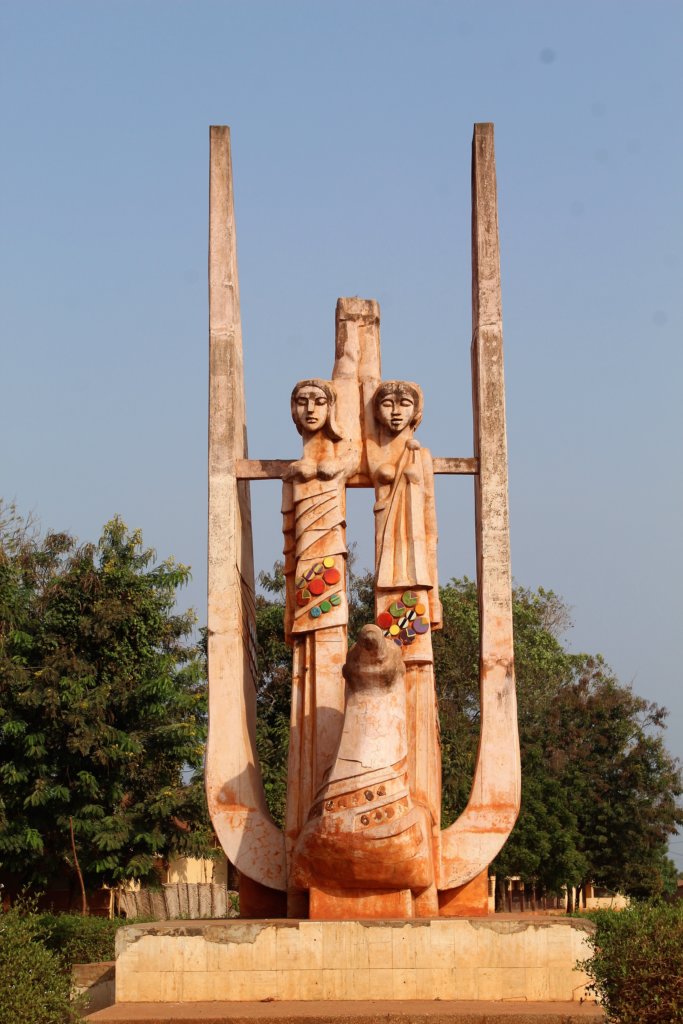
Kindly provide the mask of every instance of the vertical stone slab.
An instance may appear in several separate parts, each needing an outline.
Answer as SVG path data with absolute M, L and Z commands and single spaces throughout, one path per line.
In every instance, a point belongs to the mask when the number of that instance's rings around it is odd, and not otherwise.
M 367 455 L 365 447 L 370 436 L 376 443 L 374 419 L 372 412 L 372 397 L 381 379 L 380 332 L 380 305 L 374 300 L 341 297 L 337 301 L 335 319 L 335 361 L 332 375 L 343 408 L 342 421 L 346 442 L 350 451 L 355 451 L 359 459 L 359 471 L 367 476 Z
M 256 693 L 254 577 L 249 482 L 236 480 L 235 461 L 247 457 L 242 344 L 229 127 L 213 126 L 210 130 L 209 295 L 209 469 L 208 590 L 209 731 L 206 764 L 206 791 L 213 826 L 230 861 L 252 881 L 276 890 L 286 889 L 284 838 L 271 819 L 267 808 L 255 744 Z
M 474 130 L 472 154 L 472 296 L 473 318 L 472 357 L 475 456 L 479 459 L 479 473 L 475 480 L 476 543 L 481 635 L 480 656 L 481 732 L 472 791 L 465 811 L 453 825 L 442 833 L 441 890 L 464 885 L 481 873 L 501 849 L 515 823 L 519 809 L 521 781 L 515 683 L 514 676 L 505 407 L 499 245 L 493 124 L 476 124 Z

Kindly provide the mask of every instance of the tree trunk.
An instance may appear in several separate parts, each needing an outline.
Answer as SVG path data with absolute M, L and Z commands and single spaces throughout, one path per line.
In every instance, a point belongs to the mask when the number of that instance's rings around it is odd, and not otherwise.
M 505 912 L 505 897 L 506 893 L 505 888 L 505 879 L 497 874 L 495 882 L 495 909 L 497 913 Z
M 520 912 L 523 913 L 525 912 L 525 884 L 521 881 L 519 890 L 520 896 Z
M 81 892 L 81 914 L 86 917 L 88 913 L 87 897 L 83 877 L 77 855 L 76 848 L 73 824 L 73 819 L 70 815 L 69 821 L 70 825 L 70 832 L 71 844 L 74 861 L 74 865 L 77 875 Z
M 534 914 L 537 910 L 537 902 L 536 883 L 535 881 L 530 884 L 530 892 L 531 910 Z
M 507 904 L 508 912 L 512 914 L 512 883 L 508 880 L 506 880 L 506 886 Z
M 573 913 L 574 909 L 574 890 L 573 886 L 569 885 L 567 887 L 566 912 L 568 915 Z

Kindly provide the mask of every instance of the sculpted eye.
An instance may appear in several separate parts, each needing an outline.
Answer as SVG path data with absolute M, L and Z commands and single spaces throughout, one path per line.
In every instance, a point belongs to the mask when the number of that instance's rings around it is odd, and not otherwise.
M 316 400 L 316 404 L 321 406 L 327 404 L 327 399 L 324 397 L 318 397 Z
M 408 398 L 404 398 L 402 399 L 401 400 L 401 406 L 406 407 L 412 406 L 414 404 L 413 403 L 412 399 Z

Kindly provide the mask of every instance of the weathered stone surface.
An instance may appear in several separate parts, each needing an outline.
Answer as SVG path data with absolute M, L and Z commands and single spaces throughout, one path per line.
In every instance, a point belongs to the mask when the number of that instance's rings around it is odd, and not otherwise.
M 434 883 L 430 820 L 424 809 L 412 800 L 408 774 L 408 749 L 406 724 L 405 667 L 398 647 L 387 643 L 380 628 L 371 624 L 364 626 L 344 665 L 347 693 L 343 730 L 334 760 L 309 812 L 309 819 L 297 841 L 293 859 L 292 883 L 299 888 L 312 888 L 366 890 L 363 902 L 354 890 L 353 899 L 363 903 L 366 917 L 375 899 L 375 917 L 387 916 L 386 889 L 422 891 Z M 326 907 L 315 901 L 310 911 L 311 918 L 354 916 L 352 903 L 347 902 L 343 913 L 334 913 L 334 906 L 328 899 Z M 410 899 L 403 914 L 396 903 L 395 916 L 414 917 Z M 369 890 L 383 890 L 374 896 Z
M 472 151 L 472 295 L 473 317 L 472 358 L 475 456 L 479 461 L 479 472 L 475 479 L 475 505 L 477 548 L 477 573 L 480 615 L 480 676 L 481 716 L 480 741 L 472 790 L 466 810 L 443 834 L 439 889 L 449 889 L 472 881 L 494 858 L 508 837 L 519 812 L 521 785 L 513 648 L 506 438 L 499 247 L 493 124 L 479 124 L 475 126 Z
M 210 730 L 207 758 L 207 793 L 212 820 L 227 855 L 242 873 L 241 914 L 259 916 L 282 914 L 300 916 L 345 918 L 383 916 L 390 911 L 410 919 L 487 913 L 486 868 L 511 831 L 519 809 L 520 779 L 513 659 L 505 417 L 496 191 L 492 125 L 476 125 L 473 144 L 473 335 L 474 457 L 437 459 L 438 472 L 475 473 L 477 557 L 481 631 L 481 740 L 471 796 L 465 812 L 448 830 L 440 830 L 441 762 L 431 634 L 442 625 L 438 588 L 434 461 L 414 435 L 424 412 L 422 390 L 413 381 L 381 380 L 378 304 L 372 300 L 345 298 L 337 301 L 334 364 L 330 380 L 311 378 L 294 385 L 290 410 L 304 447 L 297 460 L 248 460 L 229 134 L 226 128 L 212 128 L 210 204 L 209 703 Z M 248 481 L 268 478 L 281 478 L 286 590 L 285 634 L 293 649 L 292 703 L 285 833 L 281 835 L 268 814 L 255 748 L 254 582 Z M 402 664 L 401 682 L 372 694 L 343 682 L 347 655 L 346 490 L 350 485 L 374 487 L 376 629 Z M 373 800 L 360 806 L 366 787 Z
M 89 1013 L 111 1006 L 114 1002 L 115 996 L 115 961 L 109 961 L 86 964 L 75 964 L 72 969 L 72 987 L 75 995 L 85 995 L 86 999 L 85 1005 Z
M 588 922 L 566 919 L 518 917 L 367 921 L 164 922 L 124 927 L 117 934 L 116 1002 L 189 1002 L 207 1000 L 293 1000 L 442 999 L 556 1001 L 579 1000 L 585 993 L 586 976 L 575 970 L 575 962 L 587 954 L 586 935 L 595 927 Z
M 209 685 L 209 732 L 206 763 L 207 799 L 214 827 L 229 860 L 255 882 L 276 890 L 286 888 L 284 837 L 271 820 L 266 803 L 255 747 L 255 639 L 254 578 L 249 483 L 237 481 L 235 460 L 247 458 L 242 343 L 229 128 L 211 128 L 210 171 L 209 306 L 210 361 L 209 416 L 208 635 Z

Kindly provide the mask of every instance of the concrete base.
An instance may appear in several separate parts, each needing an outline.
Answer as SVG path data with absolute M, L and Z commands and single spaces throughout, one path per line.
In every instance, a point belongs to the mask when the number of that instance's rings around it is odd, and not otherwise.
M 92 1024 L 257 1024 L 262 1021 L 277 1024 L 605 1024 L 604 1012 L 593 1003 L 564 1002 L 536 1003 L 409 1001 L 400 1003 L 383 1001 L 329 1002 L 239 1003 L 223 1002 L 118 1004 L 86 1018 Z
M 111 1006 L 115 1001 L 115 961 L 106 961 L 87 964 L 75 964 L 72 969 L 72 988 L 75 995 L 85 995 L 85 1012 L 93 1012 Z
M 587 977 L 575 969 L 576 961 L 590 955 L 585 939 L 595 926 L 583 920 L 498 915 L 490 918 L 441 918 L 405 921 L 310 921 L 306 920 L 157 922 L 120 928 L 116 940 L 116 1002 L 122 1003 L 301 1000 L 460 1000 L 575 1001 L 586 998 Z

